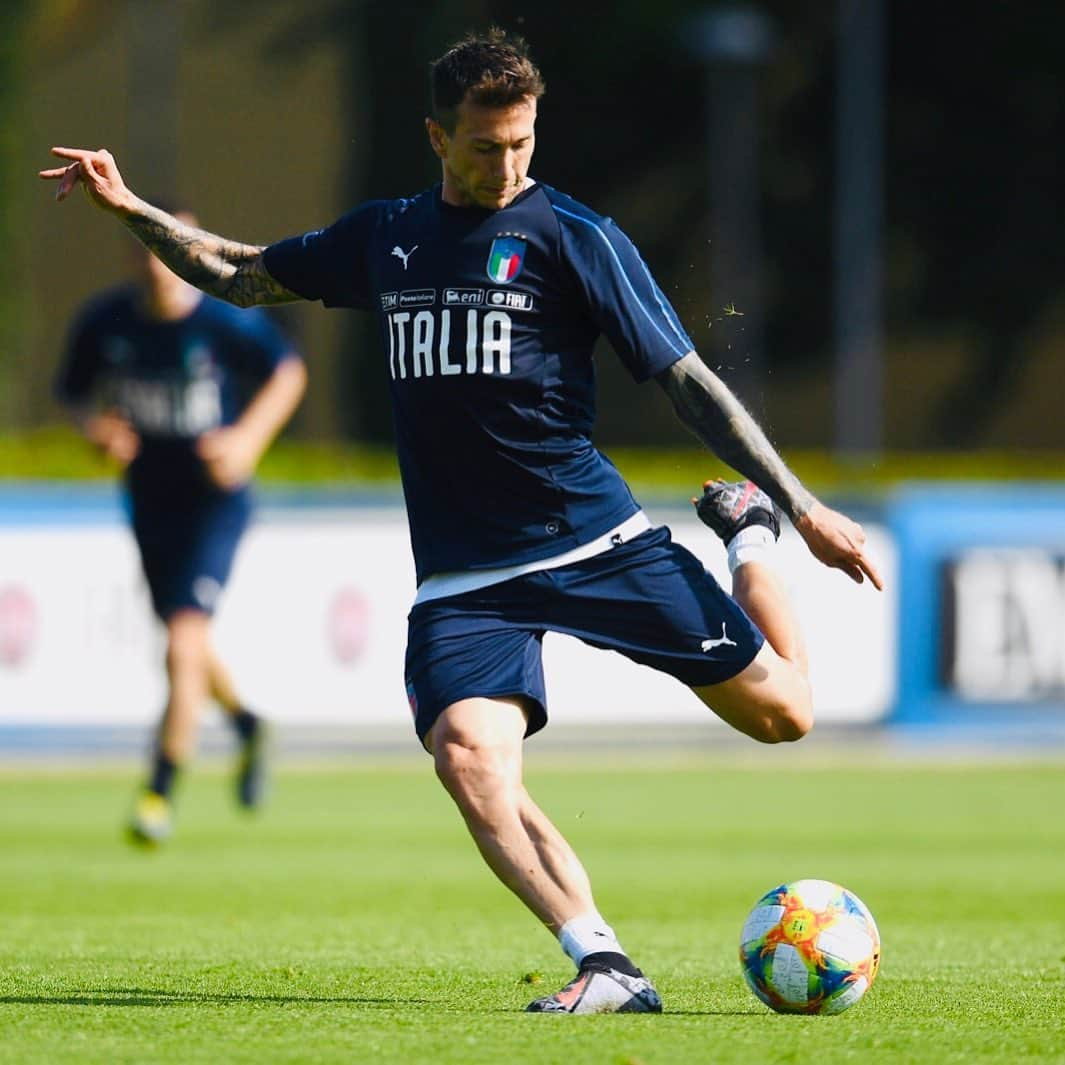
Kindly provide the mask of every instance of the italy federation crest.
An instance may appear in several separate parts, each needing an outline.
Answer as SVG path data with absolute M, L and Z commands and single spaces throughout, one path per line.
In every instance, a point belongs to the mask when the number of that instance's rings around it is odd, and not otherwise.
M 521 272 L 527 241 L 512 235 L 495 237 L 490 248 L 487 266 L 487 275 L 496 284 L 506 284 L 514 280 Z

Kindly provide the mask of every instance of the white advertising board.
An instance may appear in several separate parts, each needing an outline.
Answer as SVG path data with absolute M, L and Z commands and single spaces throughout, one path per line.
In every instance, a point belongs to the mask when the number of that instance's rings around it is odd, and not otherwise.
M 398 507 L 328 508 L 265 511 L 244 541 L 217 618 L 216 642 L 248 704 L 287 724 L 373 725 L 409 723 L 403 680 L 406 615 L 415 590 L 405 516 Z M 81 524 L 0 525 L 0 724 L 146 724 L 156 718 L 165 698 L 162 633 L 152 617 L 132 538 L 115 514 L 115 520 Z M 894 592 L 878 594 L 818 565 L 790 529 L 779 547 L 780 568 L 806 632 L 817 711 L 823 722 L 869 722 L 884 716 L 894 699 Z M 569 638 L 549 635 L 544 643 L 550 717 L 559 723 L 704 721 L 708 711 L 678 683 L 616 655 L 591 649 Z M 721 581 L 728 580 L 723 550 L 697 521 L 687 516 L 671 522 L 676 539 L 693 549 Z M 891 590 L 896 568 L 892 543 L 883 528 L 867 528 L 871 550 Z

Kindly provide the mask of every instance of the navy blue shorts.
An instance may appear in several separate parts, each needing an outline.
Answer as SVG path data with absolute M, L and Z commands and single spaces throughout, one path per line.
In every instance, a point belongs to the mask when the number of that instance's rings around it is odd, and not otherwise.
M 532 707 L 526 736 L 543 728 L 547 721 L 546 696 L 541 655 L 543 635 L 548 631 L 572 635 L 595 647 L 611 650 L 672 676 L 691 688 L 724 682 L 741 672 L 761 649 L 764 638 L 739 605 L 720 586 L 691 552 L 673 542 L 668 528 L 660 526 L 589 559 L 565 567 L 537 572 L 469 592 L 419 604 L 410 612 L 405 672 L 407 692 L 421 741 L 444 709 L 462 698 L 523 695 Z
M 251 499 L 246 489 L 231 493 L 218 491 L 182 500 L 172 499 L 162 506 L 158 499 L 132 491 L 129 498 L 132 525 L 155 612 L 164 621 L 180 610 L 191 609 L 212 615 L 229 576 L 236 551 L 251 515 Z

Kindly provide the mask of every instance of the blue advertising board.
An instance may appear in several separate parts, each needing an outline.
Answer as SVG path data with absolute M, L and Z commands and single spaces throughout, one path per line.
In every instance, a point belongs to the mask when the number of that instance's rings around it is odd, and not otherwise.
M 1057 485 L 994 485 L 977 487 L 928 485 L 900 490 L 888 507 L 888 523 L 899 551 L 898 698 L 892 720 L 907 725 L 959 725 L 1030 731 L 1033 741 L 1046 730 L 1059 734 L 1065 725 L 1065 488 Z

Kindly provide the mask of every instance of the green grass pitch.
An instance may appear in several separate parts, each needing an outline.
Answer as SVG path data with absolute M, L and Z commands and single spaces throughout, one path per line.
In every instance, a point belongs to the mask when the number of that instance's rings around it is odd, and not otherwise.
M 530 748 L 530 788 L 578 849 L 592 876 L 601 909 L 663 993 L 664 1016 L 526 1016 L 525 1002 L 568 979 L 571 969 L 552 939 L 487 872 L 427 761 L 282 772 L 270 810 L 250 821 L 231 807 L 226 777 L 204 769 L 183 781 L 178 833 L 168 849 L 148 854 L 128 849 L 118 831 L 135 783 L 134 769 L 91 772 L 0 770 L 0 1062 L 314 1062 L 668 1065 L 709 1062 L 1065 1062 L 1065 774 L 1061 765 L 970 766 L 867 764 L 856 758 L 818 766 L 773 748 L 736 767 L 717 757 L 650 766 L 539 763 Z M 764 890 L 799 876 L 839 880 L 863 898 L 878 919 L 883 941 L 882 973 L 865 1001 L 838 1018 L 781 1017 L 768 1012 L 745 988 L 737 966 L 737 940 L 744 915 Z

